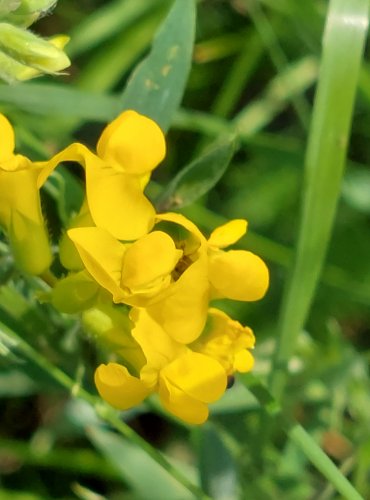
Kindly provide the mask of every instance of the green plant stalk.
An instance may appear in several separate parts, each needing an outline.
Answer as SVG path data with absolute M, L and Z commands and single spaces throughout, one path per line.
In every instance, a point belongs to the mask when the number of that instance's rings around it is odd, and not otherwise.
M 300 449 L 317 469 L 332 485 L 339 493 L 349 500 L 363 500 L 363 498 L 348 480 L 301 425 L 296 423 L 282 414 L 282 407 L 265 386 L 263 386 L 253 374 L 250 373 L 237 376 L 245 386 L 256 398 L 267 415 L 279 421 L 286 434 Z
M 331 0 L 325 29 L 322 60 L 305 160 L 305 180 L 302 211 L 295 257 L 290 277 L 287 283 L 281 309 L 278 327 L 279 332 L 273 366 L 270 376 L 270 390 L 279 401 L 284 393 L 288 375 L 288 364 L 294 352 L 298 335 L 304 326 L 322 268 L 332 229 L 345 161 L 351 120 L 368 21 L 369 0 Z
M 118 412 L 116 411 L 99 398 L 89 393 L 62 371 L 51 363 L 26 342 L 15 332 L 2 323 L 0 323 L 0 329 L 10 340 L 11 344 L 11 349 L 20 353 L 33 362 L 62 386 L 69 391 L 71 395 L 82 399 L 91 405 L 98 416 L 110 424 L 123 436 L 139 447 L 161 466 L 176 480 L 186 488 L 199 500 L 210 500 L 208 496 L 179 472 L 161 453 L 156 450 L 120 419 Z

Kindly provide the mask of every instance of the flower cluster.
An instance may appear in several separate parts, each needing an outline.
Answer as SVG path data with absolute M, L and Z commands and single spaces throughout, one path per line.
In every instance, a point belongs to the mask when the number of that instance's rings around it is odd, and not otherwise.
M 86 329 L 92 333 L 103 350 L 109 362 L 98 366 L 95 372 L 95 383 L 100 396 L 117 409 L 124 410 L 138 404 L 151 394 L 157 393 L 163 406 L 171 413 L 189 423 L 200 424 L 208 418 L 208 404 L 218 400 L 226 389 L 228 377 L 236 372 L 247 372 L 253 368 L 252 350 L 255 342 L 253 332 L 220 310 L 210 306 L 211 300 L 225 298 L 240 301 L 254 301 L 263 297 L 268 286 L 268 271 L 263 261 L 256 255 L 248 251 L 227 249 L 245 235 L 247 222 L 238 218 L 215 229 L 207 240 L 194 223 L 178 213 L 158 213 L 143 192 L 152 172 L 163 159 L 166 151 L 164 134 L 153 120 L 130 110 L 124 112 L 104 129 L 94 153 L 80 143 L 74 143 L 47 161 L 34 163 L 22 156 L 14 154 L 13 130 L 6 118 L 0 115 L 0 132 L 2 139 L 0 154 L 0 222 L 6 233 L 19 267 L 27 273 L 42 274 L 51 264 L 51 255 L 43 216 L 40 206 L 39 189 L 60 162 L 76 162 L 84 167 L 86 180 L 86 196 L 79 212 L 73 217 L 60 242 L 60 260 L 66 270 L 66 275 L 60 278 L 51 291 L 50 300 L 56 308 L 65 313 L 81 313 Z

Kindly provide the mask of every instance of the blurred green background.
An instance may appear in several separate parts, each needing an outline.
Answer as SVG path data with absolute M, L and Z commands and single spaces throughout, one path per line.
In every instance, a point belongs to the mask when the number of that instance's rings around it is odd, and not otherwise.
M 176 173 L 233 124 L 240 124 L 242 145 L 219 183 L 208 193 L 182 210 L 208 234 L 217 225 L 231 218 L 247 218 L 250 230 L 239 246 L 255 252 L 267 261 L 272 276 L 268 295 L 259 303 L 222 303 L 222 307 L 240 321 L 252 327 L 257 338 L 255 375 L 266 381 L 270 369 L 283 288 L 291 263 L 298 230 L 304 159 L 328 3 L 324 1 L 297 2 L 293 0 L 202 0 L 197 3 L 196 42 L 193 63 L 182 105 L 167 136 L 168 157 L 155 173 L 148 193 L 154 200 Z M 285 410 L 308 431 L 366 499 L 370 497 L 370 390 L 369 376 L 370 342 L 370 144 L 370 67 L 366 57 L 361 69 L 347 163 L 332 240 L 305 330 L 299 335 L 296 353 L 291 360 Z M 1 343 L 0 400 L 0 498 L 25 500 L 79 498 L 89 500 L 101 499 L 171 498 L 159 473 L 156 492 L 145 482 L 153 472 L 145 453 L 112 434 L 84 401 L 72 398 L 34 363 L 16 355 L 6 341 Z M 314 469 L 295 442 L 287 438 L 280 425 L 270 424 L 269 432 L 261 433 L 261 407 L 237 381 L 221 401 L 213 406 L 209 423 L 193 430 L 168 418 L 154 403 L 125 413 L 122 418 L 152 445 L 165 453 L 192 482 L 199 482 L 209 497 L 217 499 L 341 499 L 327 480 Z M 64 76 L 39 78 L 36 82 L 67 86 L 97 95 L 99 110 L 83 117 L 48 107 L 46 93 L 44 108 L 24 95 L 17 97 L 17 87 L 0 86 L 0 109 L 15 125 L 18 151 L 35 159 L 43 159 L 76 139 L 93 147 L 109 115 L 99 97 L 121 91 L 133 67 L 148 51 L 153 36 L 172 3 L 168 0 L 60 1 L 52 14 L 35 23 L 33 30 L 46 36 L 64 32 L 72 36 L 67 51 L 73 63 Z M 1 250 L 0 320 L 16 330 L 45 357 L 91 391 L 96 350 L 76 319 L 59 315 L 46 304 L 39 306 L 33 292 L 42 288 L 40 281 L 19 276 L 6 252 Z M 64 169 L 62 180 L 57 175 L 48 183 L 43 196 L 52 238 L 58 241 L 62 219 L 78 206 L 81 171 Z M 60 200 L 62 189 L 68 189 L 69 195 Z

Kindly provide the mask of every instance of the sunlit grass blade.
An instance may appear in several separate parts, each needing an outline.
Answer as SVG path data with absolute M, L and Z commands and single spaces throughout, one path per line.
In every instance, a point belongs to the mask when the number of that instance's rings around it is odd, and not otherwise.
M 345 160 L 354 101 L 366 32 L 368 24 L 369 0 L 357 0 L 350 2 L 343 0 L 332 0 L 330 4 L 325 32 L 322 61 L 305 159 L 305 180 L 302 211 L 295 259 L 282 304 L 279 325 L 279 335 L 273 369 L 270 379 L 272 393 L 278 398 L 282 395 L 286 384 L 288 363 L 295 349 L 298 334 L 304 326 L 323 264 L 332 229 Z

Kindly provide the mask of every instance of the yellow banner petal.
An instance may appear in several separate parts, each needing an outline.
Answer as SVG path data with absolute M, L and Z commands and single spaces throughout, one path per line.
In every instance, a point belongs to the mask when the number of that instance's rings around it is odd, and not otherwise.
M 129 110 L 122 113 L 105 128 L 101 136 L 97 145 L 98 156 L 103 159 L 113 167 L 119 171 L 134 175 L 141 175 L 150 172 L 162 161 L 165 156 L 166 150 L 164 135 L 159 126 L 151 119 L 132 110 Z
M 134 240 L 139 238 L 148 233 L 154 225 L 155 211 L 152 205 L 143 193 L 139 177 L 132 176 L 119 172 L 108 166 L 103 164 L 96 164 L 91 166 L 86 164 L 86 171 L 87 195 L 89 207 L 93 218 L 96 225 L 107 229 L 112 235 L 121 240 Z

